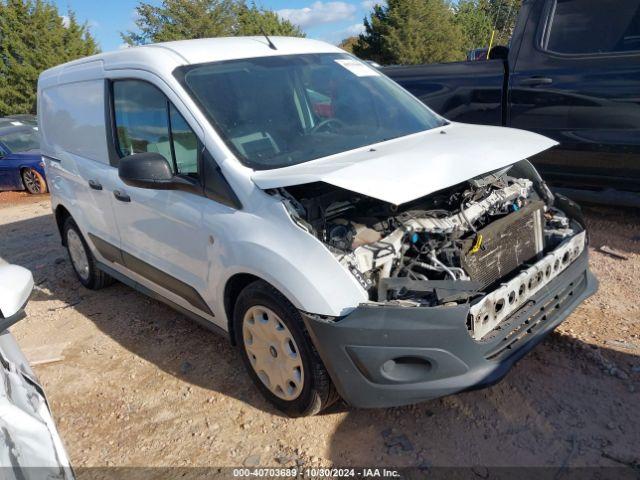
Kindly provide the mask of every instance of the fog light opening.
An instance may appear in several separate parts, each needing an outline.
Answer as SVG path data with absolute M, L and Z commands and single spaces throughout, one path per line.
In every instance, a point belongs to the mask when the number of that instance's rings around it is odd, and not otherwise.
M 383 363 L 381 367 L 382 374 L 387 378 L 396 382 L 403 383 L 409 383 L 427 380 L 433 367 L 432 363 L 427 359 L 415 356 L 403 356 L 390 359 Z

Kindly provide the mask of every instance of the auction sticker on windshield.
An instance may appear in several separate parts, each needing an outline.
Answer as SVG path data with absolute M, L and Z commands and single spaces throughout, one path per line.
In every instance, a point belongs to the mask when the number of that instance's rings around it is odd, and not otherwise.
M 359 61 L 351 59 L 335 59 L 336 64 L 337 63 L 355 75 L 360 77 L 371 76 L 378 76 L 381 74 L 379 72 Z

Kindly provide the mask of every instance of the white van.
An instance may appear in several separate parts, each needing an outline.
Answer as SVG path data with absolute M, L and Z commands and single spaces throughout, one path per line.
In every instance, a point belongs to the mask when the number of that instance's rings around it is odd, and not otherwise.
M 116 279 L 169 304 L 209 328 L 225 333 L 240 349 L 250 375 L 267 398 L 289 415 L 313 415 L 340 397 L 357 407 L 379 407 L 411 403 L 493 383 L 598 287 L 588 268 L 584 222 L 577 206 L 565 198 L 552 195 L 526 158 L 555 145 L 551 139 L 519 130 L 452 123 L 439 116 L 376 69 L 330 44 L 306 39 L 253 37 L 208 39 L 164 43 L 97 55 L 46 70 L 38 81 L 38 106 L 42 146 L 57 224 L 81 284 L 96 290 Z

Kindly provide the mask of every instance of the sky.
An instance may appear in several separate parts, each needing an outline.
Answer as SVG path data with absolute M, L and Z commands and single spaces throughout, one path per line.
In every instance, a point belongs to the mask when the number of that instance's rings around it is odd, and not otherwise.
M 298 25 L 306 32 L 308 37 L 336 43 L 349 36 L 359 34 L 362 30 L 363 17 L 371 10 L 373 4 L 381 2 L 374 0 L 343 0 L 335 1 L 291 0 L 264 0 L 255 2 L 260 6 L 276 11 L 280 16 L 289 20 Z M 53 0 L 63 16 L 69 8 L 75 12 L 79 21 L 88 22 L 91 32 L 99 43 L 102 51 L 116 50 L 124 45 L 119 32 L 135 29 L 135 8 L 138 4 L 139 0 Z M 161 5 L 161 0 L 146 0 L 147 4 Z

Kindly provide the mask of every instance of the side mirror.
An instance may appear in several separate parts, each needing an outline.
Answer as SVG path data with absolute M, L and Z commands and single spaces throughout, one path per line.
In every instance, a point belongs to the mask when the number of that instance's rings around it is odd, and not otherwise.
M 127 156 L 120 159 L 118 170 L 118 174 L 125 184 L 135 187 L 148 189 L 163 190 L 181 190 L 189 192 L 202 194 L 202 187 L 197 180 L 181 176 L 175 176 L 168 161 L 161 154 L 153 152 L 145 152 Z
M 0 332 L 4 331 L 21 319 L 25 317 L 24 309 L 33 289 L 34 284 L 33 277 L 30 271 L 25 268 L 14 265 L 2 265 L 0 268 Z
M 148 153 L 140 153 L 127 156 L 120 159 L 118 170 L 119 177 L 128 185 L 141 188 L 158 189 L 170 189 L 169 186 L 173 180 L 174 176 L 169 163 L 161 154 L 150 152 Z
M 180 176 L 175 176 L 168 161 L 161 154 L 153 152 L 145 152 L 130 155 L 120 159 L 118 170 L 118 174 L 125 184 L 135 187 L 148 189 L 163 190 L 181 190 L 196 193 L 202 193 L 202 188 L 198 181 L 193 179 Z
M 509 52 L 509 48 L 505 46 L 498 45 L 493 47 L 492 48 L 489 54 L 489 59 L 494 60 L 498 59 L 507 60 L 508 58 Z

